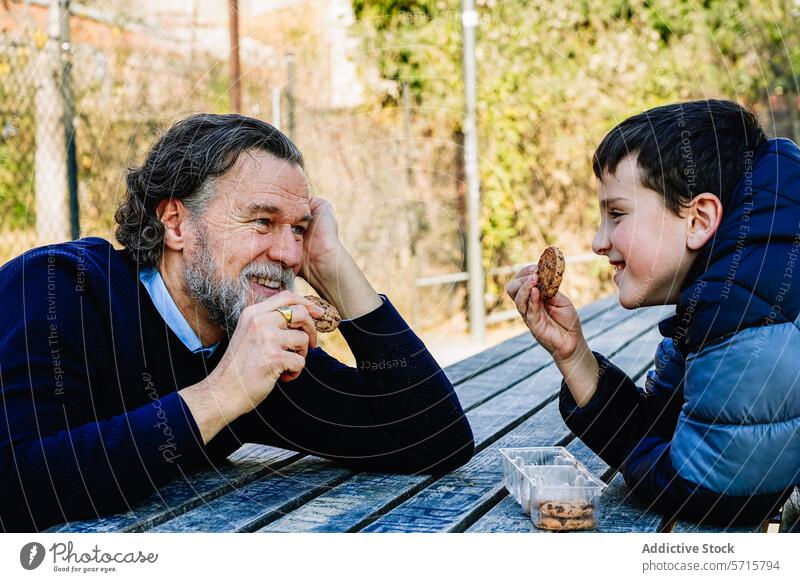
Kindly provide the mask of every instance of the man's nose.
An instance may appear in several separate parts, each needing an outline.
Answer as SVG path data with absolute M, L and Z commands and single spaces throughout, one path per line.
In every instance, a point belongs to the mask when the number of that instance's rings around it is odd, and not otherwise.
M 605 255 L 608 253 L 610 246 L 610 238 L 608 229 L 604 221 L 600 226 L 592 242 L 592 249 L 595 254 L 601 255 Z
M 280 263 L 289 268 L 293 268 L 301 264 L 303 253 L 303 248 L 302 241 L 297 241 L 291 226 L 285 225 L 276 232 L 267 251 L 267 255 L 270 260 Z

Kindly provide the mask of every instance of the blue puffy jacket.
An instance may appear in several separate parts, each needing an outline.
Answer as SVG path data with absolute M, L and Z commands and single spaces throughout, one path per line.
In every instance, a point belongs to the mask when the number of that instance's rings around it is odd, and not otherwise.
M 788 139 L 767 140 L 757 151 L 724 211 L 723 219 L 714 238 L 701 251 L 687 277 L 675 315 L 658 325 L 665 338 L 657 349 L 655 364 L 643 391 L 601 354 L 595 354 L 603 371 L 595 396 L 583 409 L 576 406 L 565 384 L 561 384 L 561 412 L 569 428 L 610 464 L 619 467 L 628 485 L 643 499 L 665 513 L 713 523 L 733 524 L 758 522 L 773 515 L 796 484 L 800 484 L 800 256 L 800 149 Z

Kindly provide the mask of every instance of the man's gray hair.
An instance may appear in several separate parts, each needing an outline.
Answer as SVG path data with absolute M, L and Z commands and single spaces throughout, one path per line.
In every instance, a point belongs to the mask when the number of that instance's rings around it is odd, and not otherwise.
M 126 177 L 127 193 L 115 214 L 117 224 L 116 237 L 141 267 L 158 267 L 163 251 L 164 228 L 155 211 L 160 201 L 167 199 L 181 199 L 193 215 L 200 215 L 207 209 L 214 194 L 216 178 L 228 171 L 235 163 L 241 153 L 250 150 L 266 151 L 279 159 L 304 167 L 302 155 L 293 142 L 275 127 L 260 120 L 239 115 L 198 114 L 179 121 L 166 131 L 153 145 L 141 167 L 130 168 Z

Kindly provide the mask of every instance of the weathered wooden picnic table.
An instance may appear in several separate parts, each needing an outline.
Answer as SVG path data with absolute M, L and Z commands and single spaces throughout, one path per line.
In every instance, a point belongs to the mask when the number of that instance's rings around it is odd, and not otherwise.
M 671 523 L 651 511 L 631 495 L 621 476 L 590 451 L 565 427 L 557 408 L 561 376 L 546 351 L 526 333 L 446 368 L 475 434 L 476 454 L 468 464 L 444 476 L 357 473 L 320 458 L 257 444 L 246 443 L 215 471 L 200 472 L 171 482 L 128 512 L 96 519 L 62 524 L 47 530 L 51 532 L 530 532 L 537 531 L 504 486 L 498 447 L 563 445 L 609 485 L 603 494 L 603 511 L 598 532 L 658 532 L 721 531 L 684 522 Z M 671 314 L 666 308 L 646 308 L 633 311 L 622 309 L 612 295 L 579 310 L 591 348 L 607 355 L 633 378 L 640 381 L 652 364 L 655 348 L 660 339 L 655 323 Z M 781 513 L 772 520 L 783 531 L 800 531 L 800 489 L 796 491 Z M 766 523 L 757 528 L 733 528 L 725 531 L 767 531 Z

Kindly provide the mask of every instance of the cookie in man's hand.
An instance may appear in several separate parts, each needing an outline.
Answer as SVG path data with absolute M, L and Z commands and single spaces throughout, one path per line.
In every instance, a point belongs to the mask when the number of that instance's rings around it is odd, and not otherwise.
M 538 262 L 538 287 L 542 297 L 548 299 L 554 297 L 557 293 L 562 280 L 565 269 L 565 259 L 563 253 L 556 247 L 552 246 L 545 249 Z
M 342 319 L 335 307 L 320 297 L 310 295 L 305 297 L 319 307 L 324 311 L 323 315 L 317 318 L 313 318 L 317 332 L 328 333 L 335 331 Z

